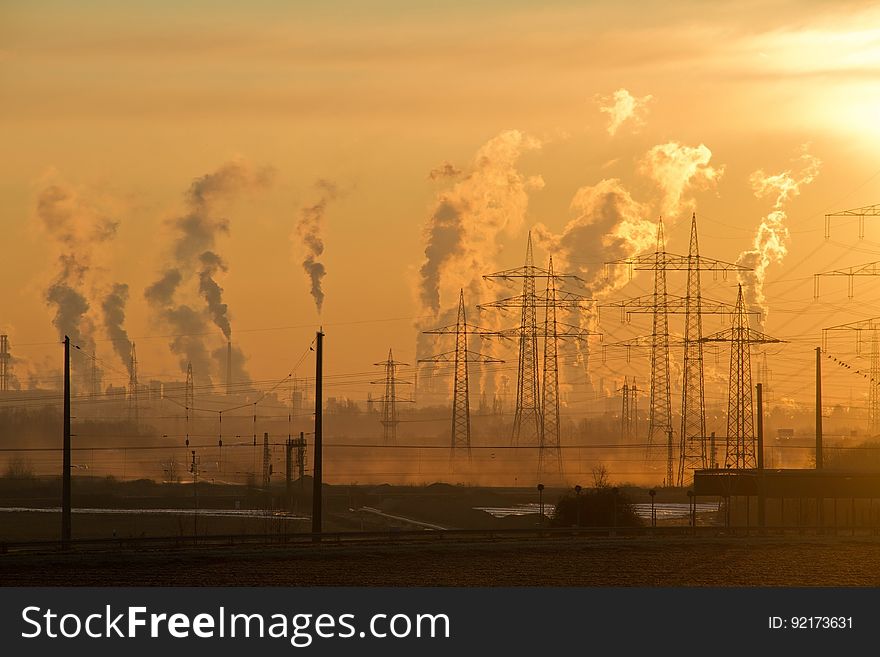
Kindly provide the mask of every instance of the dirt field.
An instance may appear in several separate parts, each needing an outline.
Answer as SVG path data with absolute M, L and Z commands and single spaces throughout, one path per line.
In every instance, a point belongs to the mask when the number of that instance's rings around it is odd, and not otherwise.
M 441 545 L 264 547 L 94 554 L 0 555 L 0 581 L 5 585 L 51 585 L 324 586 L 751 586 L 880 586 L 880 540 L 823 537 L 751 538 L 716 539 L 672 538 L 558 539 L 482 542 L 452 542 Z

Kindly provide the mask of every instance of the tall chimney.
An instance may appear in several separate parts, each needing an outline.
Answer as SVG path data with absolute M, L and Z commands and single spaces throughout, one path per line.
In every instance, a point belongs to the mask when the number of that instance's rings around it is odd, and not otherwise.
M 226 394 L 230 395 L 232 391 L 232 353 L 231 340 L 232 339 L 228 340 L 227 349 L 226 376 Z

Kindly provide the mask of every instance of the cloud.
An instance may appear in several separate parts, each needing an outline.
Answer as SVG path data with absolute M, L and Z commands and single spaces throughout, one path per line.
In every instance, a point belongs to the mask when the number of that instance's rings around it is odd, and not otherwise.
M 647 95 L 640 98 L 633 96 L 626 88 L 620 88 L 608 96 L 599 96 L 598 101 L 600 111 L 609 115 L 609 123 L 607 129 L 609 135 L 614 136 L 624 123 L 629 122 L 634 131 L 644 125 L 649 103 L 653 99 L 653 95 Z
M 675 215 L 681 212 L 683 205 L 682 199 L 687 191 L 694 189 L 706 189 L 715 185 L 724 173 L 724 166 L 714 167 L 709 164 L 713 153 L 703 144 L 696 147 L 689 147 L 673 141 L 655 146 L 648 151 L 639 163 L 640 171 L 649 177 L 660 187 L 662 194 L 660 209 L 663 216 Z

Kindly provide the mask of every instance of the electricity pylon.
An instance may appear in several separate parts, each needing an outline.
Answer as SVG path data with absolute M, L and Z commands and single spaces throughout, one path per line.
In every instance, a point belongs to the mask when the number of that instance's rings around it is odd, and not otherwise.
M 637 417 L 638 413 L 637 406 L 637 398 L 638 390 L 634 376 L 631 386 L 628 382 L 625 376 L 622 388 L 617 388 L 622 394 L 621 427 L 621 438 L 624 440 L 630 440 L 636 437 L 637 433 Z
M 641 297 L 621 303 L 608 305 L 620 307 L 627 317 L 638 306 L 652 314 L 651 388 L 647 456 L 650 460 L 654 448 L 660 445 L 658 438 L 665 438 L 667 443 L 669 433 L 672 429 L 672 414 L 669 369 L 669 347 L 673 341 L 668 329 L 668 314 L 685 314 L 684 355 L 679 452 L 678 485 L 684 485 L 689 479 L 687 472 L 696 466 L 705 467 L 707 460 L 704 440 L 700 437 L 705 436 L 704 366 L 701 342 L 703 314 L 723 314 L 730 311 L 730 305 L 704 300 L 701 294 L 700 271 L 712 271 L 716 277 L 720 271 L 724 279 L 731 272 L 749 271 L 746 267 L 717 259 L 703 257 L 699 253 L 695 212 L 692 216 L 689 252 L 687 256 L 666 252 L 663 237 L 662 220 L 658 221 L 657 244 L 655 252 L 607 263 L 605 265 L 627 265 L 631 271 L 654 270 L 654 298 Z M 683 297 L 667 294 L 666 271 L 687 271 L 687 294 Z M 667 448 L 667 472 L 670 464 Z
M 859 239 L 864 239 L 865 231 L 865 225 L 864 221 L 866 217 L 876 217 L 880 216 L 880 204 L 853 209 L 841 211 L 825 214 L 825 239 L 830 239 L 831 217 L 857 217 L 859 221 Z
M 479 305 L 480 310 L 518 308 L 521 313 L 521 322 L 518 328 L 493 333 L 507 337 L 517 336 L 519 343 L 519 356 L 517 380 L 517 394 L 512 437 L 512 445 L 528 444 L 541 445 L 544 425 L 542 414 L 544 398 L 541 392 L 538 364 L 538 341 L 547 334 L 546 314 L 543 334 L 538 323 L 538 307 L 547 309 L 548 297 L 546 292 L 543 297 L 536 290 L 536 280 L 553 281 L 553 308 L 583 309 L 584 303 L 593 301 L 573 293 L 559 290 L 557 285 L 570 281 L 583 281 L 578 276 L 557 273 L 534 265 L 531 236 L 529 232 L 524 266 L 483 276 L 484 280 L 522 280 L 522 294 Z M 571 326 L 581 336 L 590 332 Z M 545 353 L 545 370 L 549 354 Z M 561 323 L 555 322 L 558 329 Z
M 397 412 L 397 404 L 406 401 L 412 401 L 398 399 L 395 387 L 399 384 L 409 384 L 409 381 L 402 381 L 396 377 L 396 367 L 408 364 L 393 360 L 392 348 L 389 348 L 388 357 L 386 361 L 373 364 L 377 366 L 383 366 L 385 370 L 385 379 L 378 381 L 372 381 L 371 384 L 384 384 L 384 395 L 382 399 L 382 416 L 381 423 L 383 427 L 383 440 L 385 445 L 395 445 L 397 440 L 397 427 L 399 423 Z
M 501 363 L 505 361 L 489 356 L 468 350 L 468 335 L 487 335 L 489 331 L 467 323 L 463 294 L 461 289 L 456 324 L 423 332 L 427 334 L 455 335 L 455 349 L 426 359 L 419 359 L 419 362 L 446 363 L 453 363 L 454 371 L 454 379 L 452 413 L 451 458 L 455 459 L 458 452 L 464 451 L 471 460 L 471 431 L 469 405 L 468 363 L 474 362 L 483 363 Z
M 577 276 L 555 273 L 551 256 L 547 270 L 538 270 L 534 277 L 546 279 L 546 290 L 542 293 L 535 293 L 530 297 L 524 294 L 480 305 L 480 309 L 499 309 L 535 307 L 544 309 L 543 326 L 539 328 L 536 323 L 535 332 L 523 324 L 519 327 L 492 332 L 487 334 L 510 338 L 519 338 L 520 346 L 524 343 L 523 336 L 533 336 L 544 341 L 542 372 L 539 389 L 541 393 L 537 416 L 538 474 L 563 474 L 560 426 L 559 378 L 558 365 L 558 340 L 563 339 L 575 339 L 583 341 L 595 333 L 583 328 L 559 321 L 557 317 L 557 310 L 582 311 L 586 305 L 592 304 L 593 300 L 577 294 L 559 289 L 557 285 L 568 280 L 579 280 Z M 514 424 L 513 444 L 519 444 L 522 437 Z
M 782 343 L 782 341 L 750 328 L 743 298 L 741 283 L 738 287 L 736 307 L 731 327 L 702 339 L 703 342 L 730 342 L 730 367 L 728 397 L 727 444 L 725 462 L 726 467 L 740 469 L 756 468 L 756 438 L 754 428 L 753 393 L 751 382 L 751 362 L 750 353 L 752 344 Z
M 871 435 L 877 435 L 880 431 L 880 332 L 880 317 L 876 317 L 830 327 L 823 329 L 822 338 L 823 352 L 827 347 L 828 332 L 849 331 L 855 332 L 856 340 L 856 354 L 861 356 L 863 340 L 862 333 L 867 332 L 870 337 L 871 348 L 870 359 L 870 370 L 868 394 L 868 430 Z
M 137 360 L 135 343 L 132 341 L 130 351 L 129 374 L 128 398 L 129 403 L 128 412 L 129 420 L 137 422 L 139 413 L 138 394 Z

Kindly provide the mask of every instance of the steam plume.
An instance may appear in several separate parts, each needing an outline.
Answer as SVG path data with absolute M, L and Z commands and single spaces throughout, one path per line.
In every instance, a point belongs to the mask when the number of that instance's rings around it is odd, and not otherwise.
M 153 310 L 158 321 L 167 325 L 176 335 L 169 345 L 172 352 L 179 356 L 180 371 L 186 371 L 187 363 L 192 363 L 195 375 L 203 383 L 210 382 L 210 373 L 215 367 L 204 341 L 209 319 L 217 325 L 228 339 L 231 331 L 228 309 L 222 298 L 223 289 L 216 281 L 217 274 L 228 270 L 216 249 L 217 238 L 229 232 L 229 220 L 216 214 L 219 203 L 233 198 L 244 191 L 262 188 L 269 184 L 273 173 L 270 168 L 254 169 L 242 160 L 233 160 L 193 181 L 184 195 L 186 211 L 169 222 L 174 234 L 169 265 L 145 291 L 145 298 Z M 197 310 L 191 301 L 178 302 L 177 297 L 191 295 L 191 284 L 205 303 L 205 310 Z M 246 375 L 238 380 L 247 380 Z
M 95 354 L 94 323 L 88 315 L 90 308 L 88 298 L 90 289 L 95 283 L 94 268 L 104 246 L 114 238 L 119 224 L 100 208 L 97 201 L 84 199 L 78 191 L 68 184 L 58 182 L 49 184 L 38 193 L 36 215 L 48 239 L 49 244 L 57 252 L 55 272 L 45 292 L 46 303 L 54 310 L 52 322 L 58 331 L 59 337 L 66 335 L 87 354 Z M 87 390 L 91 382 L 91 367 L 85 358 L 77 358 L 72 361 L 73 374 L 79 385 Z
M 571 202 L 571 210 L 576 216 L 567 223 L 561 234 L 553 234 L 544 224 L 539 224 L 532 230 L 538 242 L 553 254 L 559 270 L 577 274 L 586 281 L 586 296 L 601 299 L 626 284 L 629 276 L 623 267 L 605 269 L 604 262 L 625 258 L 650 249 L 654 243 L 656 226 L 644 217 L 649 213 L 647 207 L 635 200 L 619 179 L 604 179 L 595 185 L 579 188 Z M 583 328 L 596 331 L 598 318 L 591 312 L 577 312 L 573 320 Z M 577 342 L 578 359 L 589 384 L 589 344 Z
M 338 197 L 338 190 L 335 184 L 326 180 L 320 180 L 315 184 L 320 196 L 316 203 L 302 208 L 296 227 L 296 233 L 300 240 L 304 249 L 304 257 L 302 265 L 309 278 L 310 284 L 310 292 L 315 302 L 317 312 L 321 314 L 324 298 L 324 293 L 322 287 L 322 280 L 326 274 L 326 269 L 323 263 L 318 260 L 324 253 L 324 244 L 322 234 L 323 219 L 329 202 Z
M 647 95 L 640 98 L 634 97 L 626 88 L 620 88 L 609 96 L 602 96 L 598 98 L 600 111 L 609 115 L 609 124 L 607 128 L 609 135 L 614 136 L 623 123 L 629 121 L 636 129 L 644 125 L 648 103 L 653 99 L 653 95 Z
M 682 209 L 682 197 L 689 188 L 705 189 L 716 184 L 723 174 L 724 166 L 714 167 L 709 165 L 713 153 L 703 144 L 696 147 L 685 146 L 676 142 L 670 142 L 655 146 L 647 152 L 640 164 L 641 171 L 655 181 L 662 191 L 661 216 L 677 215 Z
M 796 166 L 774 175 L 768 175 L 762 170 L 755 171 L 750 177 L 750 183 L 757 198 L 776 195 L 773 210 L 763 218 L 755 233 L 751 248 L 742 252 L 737 259 L 738 264 L 751 268 L 753 271 L 740 273 L 740 280 L 743 284 L 744 299 L 748 305 L 760 308 L 762 312 L 761 324 L 765 322 L 769 311 L 763 289 L 767 268 L 771 262 L 781 263 L 787 253 L 787 243 L 789 236 L 789 230 L 785 223 L 787 216 L 785 209 L 786 202 L 799 194 L 801 186 L 811 183 L 818 174 L 821 164 L 820 160 L 808 152 L 808 144 L 801 147 L 801 155 L 795 160 Z
M 103 299 L 102 306 L 105 329 L 119 358 L 130 371 L 131 364 L 130 359 L 131 343 L 127 332 L 124 327 L 125 317 L 125 307 L 128 299 L 129 291 L 128 285 L 116 282 Z
M 509 130 L 498 135 L 478 149 L 470 171 L 450 189 L 439 193 L 432 213 L 425 226 L 425 259 L 420 269 L 419 298 L 424 308 L 437 315 L 441 308 L 441 298 L 448 299 L 451 306 L 458 302 L 458 289 L 464 288 L 469 302 L 478 302 L 482 290 L 481 275 L 491 272 L 499 249 L 498 238 L 503 233 L 515 235 L 523 223 L 528 203 L 528 191 L 544 187 L 541 176 L 526 177 L 515 167 L 524 152 L 540 148 L 540 141 L 517 130 Z
M 222 289 L 213 278 L 217 270 L 226 271 L 227 269 L 221 258 L 211 251 L 206 251 L 199 256 L 203 267 L 199 273 L 199 290 L 207 305 L 209 314 L 216 325 L 220 328 L 227 340 L 231 337 L 231 327 L 227 312 L 228 308 L 226 304 L 222 302 Z

